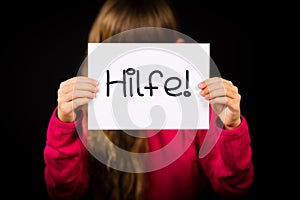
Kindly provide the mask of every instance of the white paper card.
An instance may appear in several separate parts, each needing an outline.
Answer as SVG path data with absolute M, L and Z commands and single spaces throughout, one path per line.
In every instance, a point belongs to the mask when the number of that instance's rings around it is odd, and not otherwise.
M 88 130 L 124 130 L 128 129 L 147 130 L 151 129 L 155 130 L 170 129 L 209 129 L 209 103 L 199 94 L 200 90 L 197 86 L 203 80 L 209 78 L 210 46 L 208 43 L 88 43 L 88 77 L 98 80 L 100 84 L 99 87 L 100 91 L 95 99 L 90 102 L 88 106 Z

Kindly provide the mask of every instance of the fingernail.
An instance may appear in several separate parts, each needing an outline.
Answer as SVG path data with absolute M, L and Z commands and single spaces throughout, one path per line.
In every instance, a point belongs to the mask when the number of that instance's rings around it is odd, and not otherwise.
M 199 89 L 200 88 L 203 88 L 204 86 L 204 82 L 202 82 L 198 84 Z

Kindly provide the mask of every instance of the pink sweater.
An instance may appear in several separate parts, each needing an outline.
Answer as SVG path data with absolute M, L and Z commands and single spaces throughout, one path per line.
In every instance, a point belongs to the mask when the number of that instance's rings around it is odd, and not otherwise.
M 201 198 L 202 193 L 208 180 L 212 187 L 219 196 L 228 198 L 243 194 L 248 190 L 253 180 L 254 173 L 251 156 L 250 138 L 246 119 L 242 116 L 242 123 L 236 128 L 232 130 L 223 130 L 219 138 L 211 151 L 203 158 L 198 158 L 199 149 L 203 143 L 207 130 L 198 130 L 195 138 L 192 143 L 180 158 L 164 168 L 154 171 L 148 173 L 149 177 L 148 190 L 145 195 L 146 199 L 164 200 L 175 199 L 194 199 Z M 77 134 L 75 126 L 79 121 L 72 123 L 65 123 L 59 120 L 56 116 L 56 108 L 51 117 L 48 128 L 46 145 L 44 151 L 44 156 L 46 167 L 44 172 L 47 189 L 49 196 L 53 199 L 79 199 L 87 193 L 89 185 L 89 177 L 87 157 L 88 153 Z M 149 150 L 153 151 L 161 148 L 170 142 L 177 133 L 177 130 L 164 130 L 159 133 L 149 138 L 148 137 Z M 189 134 L 187 130 L 181 132 L 181 134 Z

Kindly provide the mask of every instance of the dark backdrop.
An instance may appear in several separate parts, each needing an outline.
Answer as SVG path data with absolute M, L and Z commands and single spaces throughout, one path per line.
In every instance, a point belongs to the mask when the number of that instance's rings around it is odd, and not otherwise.
M 44 166 L 43 153 L 46 131 L 49 119 L 56 105 L 56 93 L 60 82 L 76 75 L 78 69 L 82 61 L 86 46 L 89 29 L 103 1 L 97 0 L 77 2 L 56 1 L 41 1 L 33 3 L 28 2 L 18 3 L 11 2 L 6 8 L 9 13 L 2 16 L 4 27 L 3 31 L 5 47 L 4 57 L 8 59 L 4 67 L 9 72 L 2 78 L 11 80 L 4 83 L 4 89 L 9 88 L 7 93 L 3 93 L 4 99 L 14 104 L 10 106 L 4 105 L 5 118 L 4 126 L 10 130 L 4 133 L 9 135 L 8 139 L 3 142 L 5 147 L 4 151 L 5 165 L 9 171 L 4 171 L 6 179 L 5 183 L 11 196 L 20 196 L 39 199 L 47 199 L 43 174 Z M 257 196 L 258 185 L 262 176 L 262 167 L 259 161 L 258 145 L 259 141 L 258 126 L 258 114 L 255 106 L 254 91 L 254 72 L 258 68 L 253 58 L 256 56 L 254 51 L 255 43 L 253 36 L 255 28 L 255 9 L 250 5 L 221 5 L 216 2 L 209 5 L 199 2 L 198 5 L 184 1 L 180 3 L 174 2 L 181 25 L 181 31 L 199 42 L 209 42 L 211 46 L 211 56 L 218 67 L 223 77 L 230 80 L 238 86 L 242 99 L 241 107 L 242 113 L 247 119 L 249 124 L 253 150 L 253 158 L 255 170 L 255 180 L 252 188 L 248 196 L 252 199 Z

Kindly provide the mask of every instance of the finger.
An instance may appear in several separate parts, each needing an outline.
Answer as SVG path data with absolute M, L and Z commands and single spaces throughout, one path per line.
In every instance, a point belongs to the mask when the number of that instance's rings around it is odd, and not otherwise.
M 221 97 L 225 96 L 231 98 L 237 98 L 237 94 L 238 95 L 232 88 L 225 88 L 227 89 L 220 88 L 222 89 L 218 89 L 210 92 L 204 96 L 205 99 L 210 100 L 214 98 Z
M 223 80 L 219 77 L 212 77 L 214 78 L 210 78 L 205 80 L 198 84 L 198 86 L 200 89 L 204 89 L 205 88 L 209 85 L 217 82 L 221 82 Z
M 92 99 L 88 98 L 79 98 L 75 99 L 74 101 L 72 101 L 68 103 L 72 104 L 74 110 L 75 110 L 89 103 Z
M 76 99 L 74 101 L 70 101 L 66 103 L 62 104 L 59 106 L 61 111 L 64 113 L 70 113 L 74 111 L 82 106 L 83 106 L 89 103 L 92 99 L 86 98 L 80 98 Z
M 205 80 L 198 84 L 198 86 L 200 89 L 204 89 L 204 88 L 212 86 L 210 85 L 215 85 L 215 84 L 221 87 L 223 83 L 224 84 L 230 86 L 234 85 L 232 83 L 232 82 L 222 78 L 218 77 L 212 77 L 214 78 L 210 78 Z
M 202 90 L 200 93 L 203 97 L 204 96 L 214 91 L 215 90 L 222 90 L 222 89 L 226 91 L 226 90 L 230 90 L 235 93 L 238 94 L 238 88 L 235 86 L 230 82 L 225 80 L 226 81 L 219 81 L 211 83 L 204 88 Z
M 67 85 L 61 88 L 59 88 L 58 93 L 58 95 L 64 95 L 68 94 L 72 92 L 79 91 L 88 91 L 96 93 L 99 92 L 99 88 L 96 86 L 90 85 L 92 84 L 85 83 L 77 84 L 77 83 L 74 85 Z
M 201 90 L 200 94 L 203 96 L 204 96 L 215 90 L 220 89 L 224 89 L 224 85 L 222 84 L 212 84 L 208 86 L 207 86 Z
M 216 97 L 218 98 L 211 99 L 210 102 L 211 105 L 219 104 L 226 105 L 229 109 L 234 110 L 238 110 L 239 108 L 239 104 L 237 100 L 227 97 Z
M 64 87 L 69 85 L 78 84 L 83 84 L 85 83 L 90 84 L 94 86 L 97 86 L 99 84 L 97 80 L 87 77 L 81 76 L 77 76 L 79 77 L 74 77 L 65 81 L 60 84 L 60 87 Z
M 58 103 L 62 103 L 67 102 L 74 100 L 78 98 L 87 98 L 92 99 L 96 97 L 96 93 L 88 91 L 84 91 L 78 90 L 80 91 L 75 91 L 74 93 L 70 93 L 65 95 L 62 95 L 58 97 Z
M 88 98 L 80 98 L 73 101 L 70 101 L 59 105 L 59 109 L 61 113 L 72 113 L 77 109 L 82 106 L 89 103 L 92 100 Z
M 205 81 L 207 85 L 208 86 L 214 84 L 220 84 L 233 85 L 233 83 L 231 81 L 224 79 L 220 77 L 212 77 L 214 78 L 210 78 L 206 80 Z

